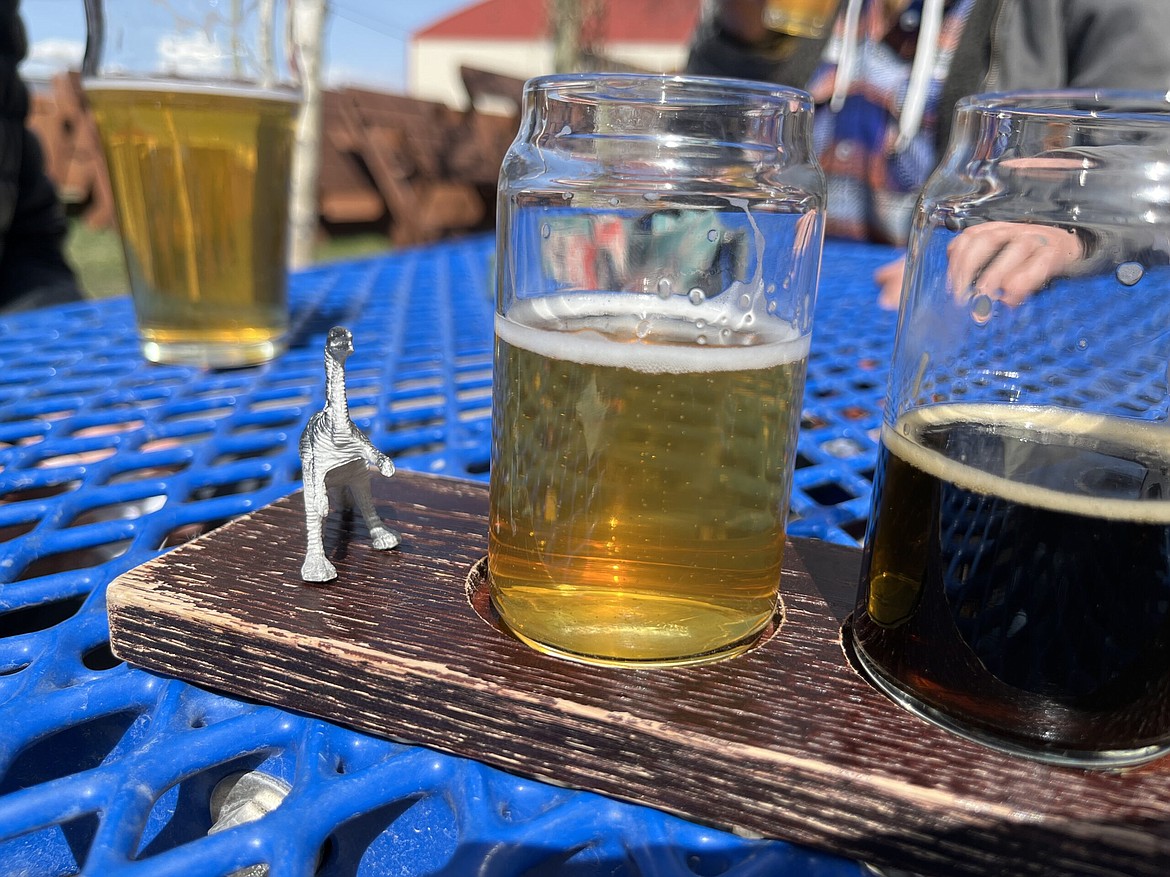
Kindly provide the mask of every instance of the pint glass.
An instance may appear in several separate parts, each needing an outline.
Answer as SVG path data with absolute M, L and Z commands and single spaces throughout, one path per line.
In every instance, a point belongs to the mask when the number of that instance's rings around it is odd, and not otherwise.
M 833 22 L 839 5 L 844 0 L 765 0 L 762 15 L 763 25 L 771 30 L 796 36 L 814 39 L 820 39 L 825 36 Z
M 268 360 L 285 349 L 288 321 L 286 282 L 288 191 L 298 92 L 289 87 L 289 68 L 283 56 L 283 4 L 216 2 L 212 0 L 86 0 L 91 42 L 83 82 L 94 115 L 110 176 L 144 356 L 152 361 L 219 367 L 248 365 Z
M 811 102 L 803 92 L 746 82 L 666 76 L 600 74 L 541 78 L 526 84 L 521 129 L 502 166 L 499 206 L 489 556 L 490 594 L 501 619 L 518 637 L 539 650 L 586 662 L 647 666 L 695 663 L 739 653 L 754 644 L 776 614 L 786 515 L 823 234 L 824 181 L 811 150 Z
M 959 104 L 950 148 L 917 205 L 885 412 L 858 600 L 851 628 L 857 660 L 867 675 L 898 702 L 952 730 L 1002 749 L 1056 763 L 1111 767 L 1141 762 L 1163 753 L 1170 742 L 1170 431 L 1167 390 L 1170 330 L 1170 110 L 1165 95 L 1064 92 L 975 96 Z

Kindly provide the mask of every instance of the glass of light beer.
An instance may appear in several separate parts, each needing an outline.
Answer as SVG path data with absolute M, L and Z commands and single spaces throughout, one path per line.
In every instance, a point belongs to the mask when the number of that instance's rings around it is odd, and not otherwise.
M 671 76 L 601 74 L 543 77 L 526 83 L 520 131 L 502 166 L 499 203 L 488 562 L 491 600 L 508 629 L 540 651 L 583 662 L 636 666 L 664 666 L 704 662 L 740 653 L 753 645 L 775 619 L 789 494 L 823 234 L 824 180 L 811 149 L 811 100 L 803 92 L 756 83 Z
M 950 148 L 917 204 L 851 641 L 860 667 L 876 685 L 917 714 L 993 747 L 1057 764 L 1117 768 L 1160 756 L 1170 744 L 1170 429 L 1167 385 L 1170 333 L 1170 106 L 1164 94 L 1061 91 L 974 96 L 958 105 Z
M 288 199 L 293 138 L 299 100 L 284 53 L 284 4 L 203 0 L 86 0 L 90 36 L 82 82 L 96 122 L 109 172 L 144 355 L 150 361 L 217 367 L 246 366 L 267 361 L 285 349 L 289 322 L 286 286 Z
M 774 31 L 804 38 L 817 39 L 823 38 L 833 23 L 839 6 L 842 0 L 765 0 L 762 13 L 762 20 L 765 27 Z

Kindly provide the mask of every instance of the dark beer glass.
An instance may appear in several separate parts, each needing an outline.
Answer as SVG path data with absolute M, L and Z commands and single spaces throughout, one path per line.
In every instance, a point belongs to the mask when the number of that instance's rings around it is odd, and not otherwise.
M 951 145 L 916 207 L 851 643 L 860 669 L 902 706 L 972 739 L 1048 762 L 1101 767 L 1131 766 L 1164 754 L 1170 744 L 1170 425 L 1167 421 L 1167 368 L 1170 358 L 1170 111 L 1165 94 L 1060 92 L 975 95 L 958 105 Z

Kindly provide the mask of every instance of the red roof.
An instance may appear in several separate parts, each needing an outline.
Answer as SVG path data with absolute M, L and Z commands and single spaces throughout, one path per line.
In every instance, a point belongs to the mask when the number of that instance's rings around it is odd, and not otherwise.
M 416 32 L 413 38 L 492 39 L 538 39 L 548 35 L 547 0 L 480 0 Z M 687 42 L 697 23 L 702 0 L 605 0 L 599 35 L 602 42 L 655 42 L 678 44 Z

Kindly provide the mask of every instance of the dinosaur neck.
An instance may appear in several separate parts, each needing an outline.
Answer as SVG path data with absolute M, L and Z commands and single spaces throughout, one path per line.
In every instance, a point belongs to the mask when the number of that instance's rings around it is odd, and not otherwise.
M 345 368 L 343 363 L 339 362 L 330 356 L 326 356 L 325 360 L 327 405 L 336 418 L 348 419 L 348 409 L 345 384 Z

